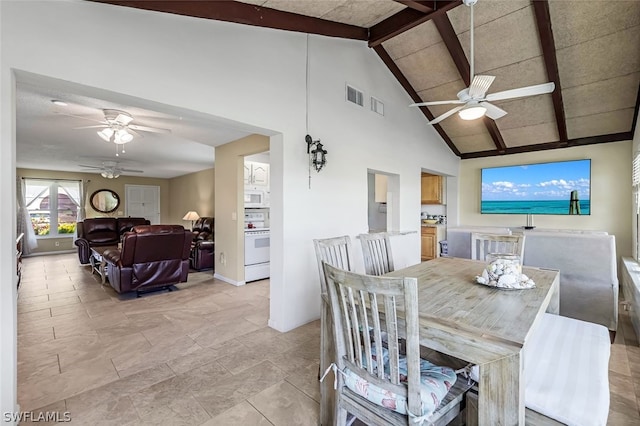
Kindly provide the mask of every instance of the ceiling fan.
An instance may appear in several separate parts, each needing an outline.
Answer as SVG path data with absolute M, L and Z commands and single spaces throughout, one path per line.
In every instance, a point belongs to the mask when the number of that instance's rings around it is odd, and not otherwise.
M 473 7 L 477 0 L 463 0 L 464 4 L 470 8 L 470 75 L 471 83 L 469 87 L 462 90 L 457 94 L 458 100 L 437 101 L 414 103 L 410 107 L 452 104 L 462 104 L 429 121 L 429 124 L 435 124 L 458 112 L 461 119 L 471 120 L 486 116 L 494 120 L 503 117 L 507 112 L 489 102 L 539 95 L 553 92 L 556 85 L 552 82 L 519 88 L 488 94 L 486 93 L 496 76 L 482 75 L 474 75 L 474 30 Z
M 101 123 L 97 125 L 77 127 L 73 129 L 101 128 L 103 129 L 96 132 L 102 139 L 108 142 L 113 142 L 122 148 L 120 152 L 125 153 L 123 145 L 133 140 L 134 135 L 141 137 L 143 136 L 137 132 L 170 133 L 172 130 L 166 129 L 132 124 L 133 116 L 127 112 L 115 109 L 103 109 L 104 120 L 91 120 Z M 118 148 L 116 148 L 116 156 L 119 156 Z M 86 117 L 75 116 L 77 117 L 86 119 Z
M 118 162 L 112 161 L 103 161 L 101 166 L 84 165 L 80 164 L 79 166 L 91 169 L 101 170 L 102 177 L 110 179 L 118 178 L 122 172 L 135 173 L 143 173 L 143 170 L 127 169 L 119 166 Z

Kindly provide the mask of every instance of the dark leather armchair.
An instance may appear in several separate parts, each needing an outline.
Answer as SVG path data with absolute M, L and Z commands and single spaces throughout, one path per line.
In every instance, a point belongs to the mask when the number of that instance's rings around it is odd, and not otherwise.
M 133 291 L 140 293 L 157 289 L 168 288 L 172 285 L 187 281 L 189 269 L 189 257 L 192 239 L 192 233 L 180 225 L 144 225 L 134 227 L 130 232 L 126 232 L 123 236 L 121 249 L 111 249 L 106 251 L 103 256 L 106 261 L 108 278 L 111 285 L 118 293 Z
M 194 237 L 191 249 L 190 259 L 192 268 L 199 271 L 201 270 L 214 269 L 214 250 L 215 246 L 214 239 L 214 217 L 201 217 L 194 223 L 193 230 Z
M 78 248 L 78 254 L 81 265 L 90 263 L 91 251 L 91 247 L 104 246 L 117 246 L 123 233 L 130 230 L 133 226 L 150 224 L 148 219 L 136 217 L 125 217 L 119 218 L 105 217 L 103 218 L 90 218 L 83 221 L 77 222 L 77 237 L 75 244 Z

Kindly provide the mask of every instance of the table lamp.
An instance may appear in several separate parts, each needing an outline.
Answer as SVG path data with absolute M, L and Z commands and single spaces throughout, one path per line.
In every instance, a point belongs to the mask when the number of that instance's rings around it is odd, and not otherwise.
M 186 220 L 191 221 L 191 229 L 193 229 L 194 221 L 198 220 L 200 217 L 197 212 L 193 211 L 188 211 L 183 218 L 183 220 Z

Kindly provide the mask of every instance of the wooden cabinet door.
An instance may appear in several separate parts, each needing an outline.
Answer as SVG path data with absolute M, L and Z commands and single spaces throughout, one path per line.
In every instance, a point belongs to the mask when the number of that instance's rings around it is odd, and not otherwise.
M 423 227 L 421 234 L 421 261 L 431 260 L 436 257 L 436 228 L 432 227 Z
M 442 204 L 442 176 L 436 175 L 422 175 L 421 180 L 421 204 Z

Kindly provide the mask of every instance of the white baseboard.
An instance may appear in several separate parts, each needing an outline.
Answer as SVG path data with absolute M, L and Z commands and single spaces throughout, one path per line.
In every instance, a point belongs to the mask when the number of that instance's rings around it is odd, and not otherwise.
M 214 278 L 225 282 L 235 286 L 242 286 L 246 284 L 246 282 L 244 281 L 236 281 L 229 278 L 223 276 L 217 273 L 214 273 Z

